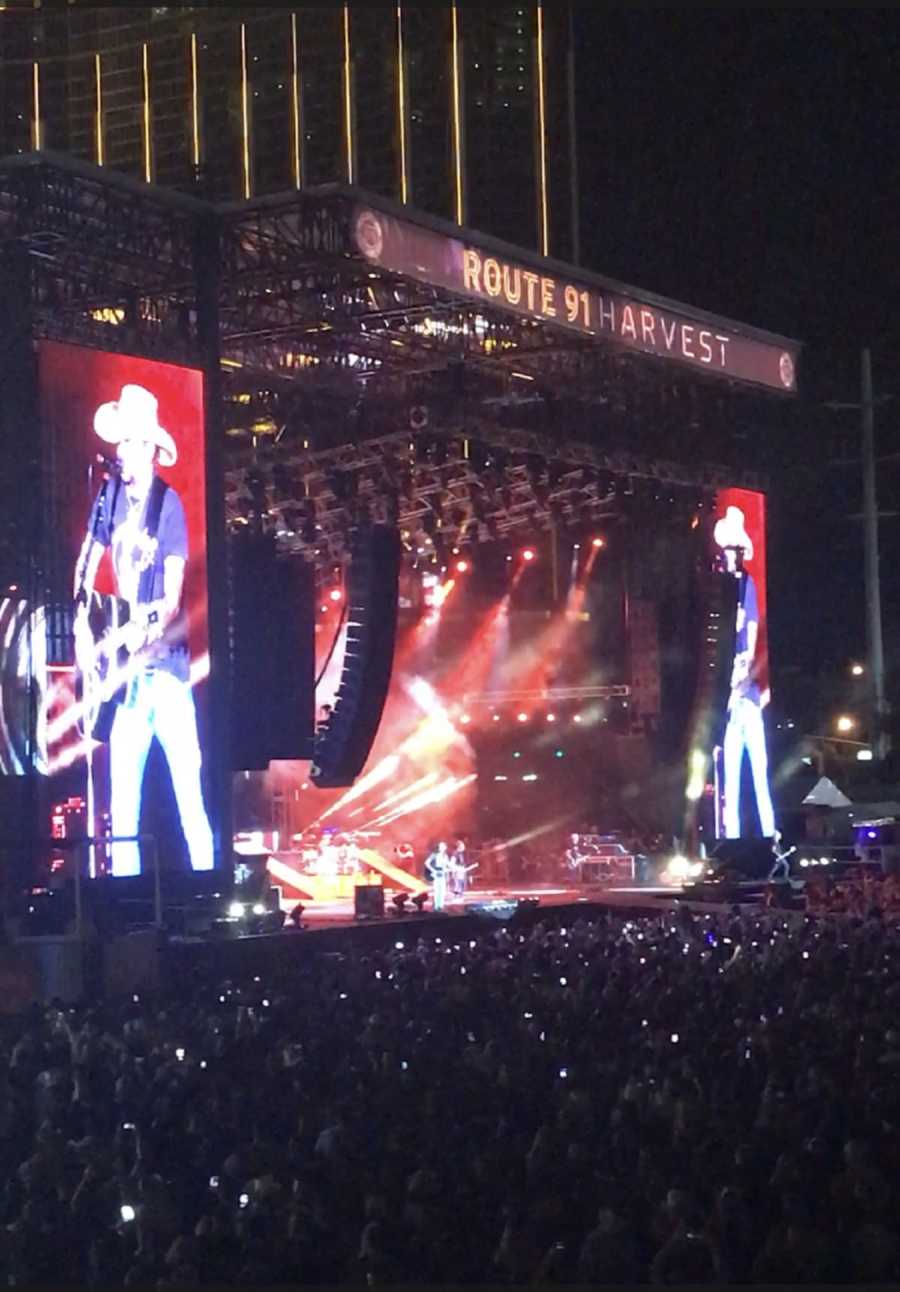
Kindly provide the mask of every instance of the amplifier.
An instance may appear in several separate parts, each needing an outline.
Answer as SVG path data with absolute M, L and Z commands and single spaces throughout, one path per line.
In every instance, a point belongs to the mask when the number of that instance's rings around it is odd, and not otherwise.
M 580 878 L 582 883 L 596 884 L 608 881 L 611 877 L 611 868 L 608 861 L 583 861 L 580 866 Z
M 356 885 L 354 889 L 354 913 L 356 918 L 380 918 L 384 916 L 385 907 L 384 890 L 381 885 Z

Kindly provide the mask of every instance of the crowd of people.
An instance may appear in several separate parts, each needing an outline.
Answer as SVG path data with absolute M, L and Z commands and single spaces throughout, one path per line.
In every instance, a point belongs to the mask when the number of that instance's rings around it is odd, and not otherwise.
M 773 912 L 581 918 L 538 911 L 540 922 L 491 926 L 461 942 L 451 921 L 419 938 L 397 923 L 388 950 L 296 955 L 269 978 L 221 983 L 195 976 L 154 997 L 134 996 L 80 1008 L 36 1008 L 0 1032 L 1 1267 L 8 1286 L 61 1285 L 192 1287 L 208 1284 L 631 1284 L 883 1282 L 900 1276 L 897 1187 L 900 1176 L 900 930 L 876 908 L 865 917 L 816 918 Z
M 900 916 L 900 875 L 892 874 L 882 875 L 880 868 L 869 867 L 859 868 L 836 879 L 822 871 L 814 871 L 805 878 L 804 897 L 807 910 L 813 914 L 844 914 L 864 916 L 875 907 L 890 917 Z

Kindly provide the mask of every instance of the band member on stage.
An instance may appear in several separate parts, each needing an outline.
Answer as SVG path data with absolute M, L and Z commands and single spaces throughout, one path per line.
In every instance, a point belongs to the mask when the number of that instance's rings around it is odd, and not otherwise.
M 425 864 L 426 872 L 432 883 L 432 904 L 434 912 L 443 910 L 446 903 L 448 877 L 452 869 L 452 861 L 446 842 L 440 841 L 436 849 L 428 857 Z
M 759 628 L 759 611 L 755 582 L 743 566 L 753 558 L 753 543 L 746 530 L 744 514 L 739 507 L 729 506 L 714 528 L 714 540 L 723 552 L 726 571 L 739 581 L 735 647 L 726 727 L 723 744 L 724 829 L 726 838 L 739 838 L 741 834 L 740 806 L 742 766 L 745 750 L 749 758 L 762 837 L 772 838 L 775 834 L 775 820 L 768 779 L 768 766 L 761 692 L 757 673 L 758 663 L 756 656 Z
M 94 505 L 75 572 L 75 652 L 83 672 L 91 667 L 96 649 L 87 614 L 101 557 L 110 548 L 116 595 L 127 605 L 128 617 L 120 641 L 129 658 L 124 675 L 124 695 L 114 714 L 109 740 L 111 826 L 114 837 L 139 834 L 144 773 L 152 741 L 156 737 L 166 757 L 192 868 L 202 872 L 213 868 L 213 840 L 201 789 L 201 756 L 190 676 L 190 657 L 183 594 L 189 539 L 184 508 L 178 493 L 157 474 L 157 466 L 172 467 L 177 459 L 177 447 L 170 433 L 159 424 L 157 397 L 139 385 L 124 385 L 119 400 L 102 405 L 95 414 L 94 429 L 101 439 L 116 446 L 119 473 L 102 488 Z M 134 875 L 141 869 L 137 842 L 112 844 L 112 873 L 117 876 Z
M 463 901 L 468 885 L 468 878 L 470 871 L 475 868 L 467 865 L 467 852 L 465 842 L 461 840 L 457 840 L 451 859 L 451 867 L 450 886 L 453 897 L 459 901 Z
M 577 870 L 583 860 L 580 848 L 580 834 L 572 834 L 570 837 L 570 845 L 565 854 L 565 860 L 569 869 L 573 870 Z

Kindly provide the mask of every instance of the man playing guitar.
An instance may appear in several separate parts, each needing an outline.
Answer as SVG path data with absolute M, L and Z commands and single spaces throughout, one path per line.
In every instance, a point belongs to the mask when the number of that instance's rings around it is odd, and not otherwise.
M 450 882 L 452 895 L 457 900 L 462 901 L 467 890 L 469 874 L 478 869 L 478 863 L 467 865 L 467 852 L 464 840 L 457 840 L 451 860 Z
M 448 880 L 452 870 L 452 860 L 445 841 L 440 841 L 434 851 L 426 858 L 425 865 L 426 876 L 432 880 L 432 905 L 435 912 L 443 910 L 446 902 Z
M 167 761 L 193 870 L 210 870 L 213 865 L 213 841 L 201 789 L 201 757 L 190 677 L 190 661 L 183 593 L 188 541 L 184 507 L 177 493 L 157 474 L 156 466 L 173 467 L 178 451 L 170 433 L 159 424 L 157 397 L 139 385 L 124 385 L 119 400 L 103 405 L 96 413 L 93 427 L 102 440 L 117 445 L 117 478 L 107 481 L 96 498 L 75 571 L 75 654 L 88 695 L 101 673 L 102 701 L 116 703 L 110 731 L 110 809 L 113 836 L 132 837 L 139 833 L 144 770 L 154 736 L 158 739 Z M 110 549 L 115 587 L 127 617 L 106 642 L 96 643 L 89 623 L 98 568 L 105 550 Z M 137 842 L 112 844 L 112 873 L 117 876 L 138 874 L 141 866 Z
M 724 829 L 726 838 L 739 838 L 741 834 L 740 806 L 742 766 L 745 750 L 749 758 L 762 836 L 772 838 L 775 834 L 774 813 L 768 779 L 768 767 L 761 690 L 755 670 L 759 625 L 759 610 L 755 581 L 745 569 L 745 562 L 753 560 L 753 543 L 746 530 L 744 514 L 737 506 L 728 506 L 724 517 L 717 522 L 714 532 L 715 543 L 722 549 L 725 571 L 738 581 L 734 655 L 723 747 Z

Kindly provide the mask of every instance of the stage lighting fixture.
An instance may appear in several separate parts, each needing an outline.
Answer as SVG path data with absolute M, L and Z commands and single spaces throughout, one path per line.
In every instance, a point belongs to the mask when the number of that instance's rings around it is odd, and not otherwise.
M 415 907 L 418 914 L 423 914 L 425 905 L 428 898 L 428 893 L 419 893 L 412 898 L 412 903 Z
M 546 721 L 551 724 L 556 722 L 556 715 L 553 713 L 548 713 L 546 716 Z
M 595 537 L 592 542 L 593 549 L 602 549 L 605 545 L 605 540 L 601 537 Z
M 337 603 L 343 600 L 343 594 L 340 589 L 334 588 L 330 593 L 330 601 Z
M 288 918 L 291 924 L 297 929 L 302 928 L 302 917 L 305 910 L 305 906 L 302 902 L 298 902 L 291 911 Z
M 461 725 L 470 725 L 472 720 L 469 714 L 463 714 L 460 719 Z
M 528 719 L 528 715 L 524 712 L 517 715 L 517 721 L 520 723 L 526 723 Z
M 405 892 L 399 892 L 392 897 L 392 904 L 394 908 L 394 914 L 398 916 L 404 915 L 407 902 L 409 899 L 409 894 Z
M 574 723 L 578 724 L 582 724 L 582 717 L 580 714 L 576 714 L 573 719 Z
M 522 558 L 525 563 L 533 563 L 536 559 L 536 552 L 530 548 L 526 548 L 522 553 Z
M 464 574 L 468 572 L 470 567 L 468 561 L 464 560 L 459 560 L 456 565 L 456 571 L 460 574 Z

